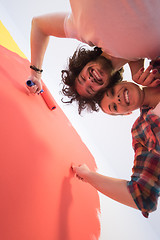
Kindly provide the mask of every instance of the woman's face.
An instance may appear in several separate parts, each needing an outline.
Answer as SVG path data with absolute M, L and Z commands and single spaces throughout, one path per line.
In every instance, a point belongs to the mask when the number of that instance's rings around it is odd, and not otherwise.
M 91 98 L 96 95 L 99 91 L 106 87 L 109 83 L 110 72 L 113 70 L 109 69 L 108 68 L 108 64 L 106 67 L 106 63 L 104 58 L 99 57 L 97 60 L 89 62 L 89 63 L 85 65 L 85 66 L 80 73 L 76 79 L 75 82 L 76 91 L 82 96 L 87 98 Z
M 117 84 L 113 87 L 107 90 L 101 102 L 101 107 L 104 112 L 108 114 L 114 115 L 123 114 L 128 114 L 134 110 L 135 110 L 142 106 L 142 105 L 144 98 L 144 93 L 142 89 L 137 85 L 133 83 L 129 82 L 122 81 L 122 82 Z

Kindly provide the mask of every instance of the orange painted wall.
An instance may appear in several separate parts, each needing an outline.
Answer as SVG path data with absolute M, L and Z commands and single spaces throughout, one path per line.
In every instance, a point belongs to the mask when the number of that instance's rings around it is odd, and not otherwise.
M 95 169 L 96 165 L 93 157 L 58 105 L 54 111 L 49 110 L 41 95 L 30 95 L 24 83 L 29 75 L 29 61 L 18 54 L 1 45 L 0 50 L 0 149 L 0 237 L 4 240 L 82 240 L 99 239 L 100 231 L 100 224 L 97 212 L 100 210 L 100 206 L 98 193 L 89 185 L 80 181 L 74 177 L 70 167 L 72 162 L 76 164 L 86 163 L 91 169 Z

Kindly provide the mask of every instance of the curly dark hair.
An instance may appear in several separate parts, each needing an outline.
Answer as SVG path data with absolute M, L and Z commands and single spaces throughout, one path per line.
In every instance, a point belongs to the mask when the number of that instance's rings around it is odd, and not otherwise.
M 80 112 L 86 108 L 90 111 L 98 111 L 99 109 L 99 104 L 104 94 L 105 89 L 101 90 L 95 95 L 91 98 L 87 98 L 79 95 L 75 87 L 75 80 L 88 62 L 96 60 L 102 53 L 102 52 L 101 48 L 95 47 L 92 49 L 87 49 L 83 46 L 79 47 L 81 48 L 77 48 L 72 57 L 69 58 L 69 60 L 68 69 L 64 70 L 62 70 L 62 82 L 63 86 L 62 89 L 62 93 L 70 99 L 69 101 L 64 101 L 62 97 L 62 102 L 67 103 L 72 103 L 73 101 L 77 101 L 78 105 L 78 111 L 80 115 L 82 113 Z M 113 71 L 113 67 L 111 61 L 106 58 L 105 57 L 106 64 L 107 62 L 108 71 L 111 76 L 110 75 L 109 82 L 110 82 L 108 87 L 110 87 L 116 83 L 122 80 L 122 69 L 119 71 L 115 72 Z

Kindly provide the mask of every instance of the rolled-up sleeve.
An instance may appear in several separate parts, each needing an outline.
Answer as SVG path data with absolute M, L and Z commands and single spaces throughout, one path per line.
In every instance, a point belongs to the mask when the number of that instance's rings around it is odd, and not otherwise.
M 158 199 L 160 191 L 160 157 L 158 154 L 154 153 L 151 150 L 150 152 L 143 146 L 139 143 L 138 142 L 135 146 L 135 156 L 134 165 L 132 171 L 133 173 L 131 177 L 131 180 L 127 182 L 127 185 L 128 189 L 132 196 L 138 208 L 142 212 L 143 216 L 148 217 L 149 213 L 156 210 L 157 206 Z

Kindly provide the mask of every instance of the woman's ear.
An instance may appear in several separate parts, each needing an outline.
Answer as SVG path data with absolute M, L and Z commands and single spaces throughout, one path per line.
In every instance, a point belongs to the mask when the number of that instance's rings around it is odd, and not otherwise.
M 129 115 L 133 113 L 131 112 L 123 114 L 124 115 Z

